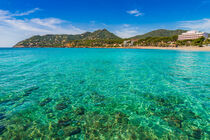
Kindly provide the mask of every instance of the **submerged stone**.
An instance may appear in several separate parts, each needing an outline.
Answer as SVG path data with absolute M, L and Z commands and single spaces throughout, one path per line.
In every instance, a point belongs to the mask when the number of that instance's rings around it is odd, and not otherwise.
M 186 77 L 184 78 L 183 79 L 183 80 L 188 82 L 193 78 Z
M 48 103 L 52 101 L 52 98 L 48 98 L 50 97 L 47 98 L 42 101 L 41 101 L 39 105 L 42 106 L 44 106 Z
M 71 119 L 66 118 L 68 119 L 63 119 L 58 121 L 58 125 L 61 126 L 67 126 L 71 124 Z
M 84 115 L 85 111 L 84 107 L 80 107 L 75 110 L 76 115 Z
M 84 84 L 85 80 L 81 80 L 80 83 L 80 84 Z
M 61 128 L 59 131 L 58 129 L 57 135 L 59 136 L 63 136 L 64 134 L 64 132 Z M 60 138 L 55 139 L 58 140 L 56 139 L 60 140 Z
M 53 119 L 57 118 L 56 117 L 53 113 L 49 113 L 48 115 L 47 113 L 47 117 Z
M 53 110 L 52 109 L 48 109 L 47 111 L 46 109 L 46 113 L 53 113 Z
M 166 104 L 166 100 L 163 98 L 157 98 L 156 101 L 161 105 L 165 105 Z
M 67 106 L 67 105 L 63 103 L 59 103 L 61 104 L 57 104 L 55 108 L 57 110 L 62 110 L 68 107 Z
M 205 84 L 204 86 L 210 87 L 210 84 Z
M 95 103 L 95 106 L 101 107 L 105 107 L 105 103 L 101 102 L 103 103 Z
M 125 115 L 125 114 L 121 112 L 117 112 L 114 117 L 115 119 L 115 123 L 123 123 L 127 124 L 129 120 L 128 119 L 127 115 Z
M 92 100 L 96 103 L 100 103 L 104 101 L 105 100 L 105 96 L 101 95 L 96 92 L 93 92 L 90 96 Z
M 39 89 L 39 87 L 35 86 L 36 87 L 32 87 L 28 89 L 27 88 L 24 92 L 26 93 L 22 96 L 28 96 L 34 91 Z
M 11 101 L 12 100 L 2 100 L 1 99 L 0 104 L 5 104 Z
M 2 113 L 0 113 L 0 120 L 4 119 L 5 117 L 6 116 Z
M 58 136 L 63 136 L 64 134 L 64 132 L 61 128 L 57 133 Z M 57 139 L 59 139 L 58 137 Z
M 62 97 L 63 98 L 59 99 L 59 102 L 66 103 L 67 104 L 71 104 L 71 99 L 68 97 L 64 97 L 66 96 Z
M 197 139 L 201 139 L 201 138 L 203 134 L 202 130 L 200 129 L 195 129 L 197 130 L 193 130 L 193 137 Z
M 3 132 L 6 130 L 5 126 L 1 125 L 0 126 L 0 135 L 4 133 Z
M 69 133 L 69 136 L 75 135 L 81 133 L 81 129 L 79 128 L 77 128 L 73 130 Z
M 190 119 L 188 118 L 197 119 L 195 118 L 200 117 L 196 115 L 193 111 L 189 110 L 184 110 L 182 111 L 183 115 L 183 119 Z
M 69 125 L 70 126 L 67 126 L 63 128 L 65 135 L 66 136 L 70 136 L 75 135 L 81 133 L 81 128 L 77 126 L 73 126 Z
M 182 123 L 183 121 L 182 120 L 177 118 L 178 117 L 167 117 L 163 119 L 168 122 L 170 124 L 179 128 L 182 128 Z

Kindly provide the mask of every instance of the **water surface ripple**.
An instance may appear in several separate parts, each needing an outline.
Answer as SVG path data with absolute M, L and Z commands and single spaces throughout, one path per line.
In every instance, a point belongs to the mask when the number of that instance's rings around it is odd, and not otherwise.
M 172 139 L 199 139 L 206 140 L 210 138 L 210 72 L 210 52 L 197 52 L 162 50 L 119 49 L 0 49 L 0 139 L 21 139 L 25 140 L 36 139 L 105 139 L 105 140 L 112 139 L 161 139 L 165 140 Z

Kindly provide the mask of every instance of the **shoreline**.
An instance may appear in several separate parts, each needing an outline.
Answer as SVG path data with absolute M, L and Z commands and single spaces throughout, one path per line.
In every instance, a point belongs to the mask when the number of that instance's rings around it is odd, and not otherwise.
M 210 47 L 203 47 L 191 46 L 185 47 L 187 46 L 177 47 L 164 47 L 148 46 L 136 46 L 134 47 L 109 47 L 109 48 L 124 49 L 152 49 L 156 50 L 154 49 L 161 50 L 177 50 L 192 51 L 208 51 L 206 52 L 210 51 Z M 105 48 L 103 47 L 81 47 L 84 48 Z
M 167 50 L 178 50 L 193 51 L 210 51 L 210 47 L 198 47 L 194 46 L 184 47 L 186 46 L 180 47 L 162 47 L 148 46 L 138 46 L 134 47 L 120 47 L 123 48 L 127 48 L 142 49 L 152 49 Z
M 172 47 L 164 47 L 148 46 L 136 46 L 132 47 L 11 47 L 14 48 L 103 48 L 107 49 L 105 48 L 110 49 L 151 49 L 166 50 L 177 50 L 192 51 L 208 51 L 208 52 L 210 51 L 210 47 L 204 47 L 190 46 Z

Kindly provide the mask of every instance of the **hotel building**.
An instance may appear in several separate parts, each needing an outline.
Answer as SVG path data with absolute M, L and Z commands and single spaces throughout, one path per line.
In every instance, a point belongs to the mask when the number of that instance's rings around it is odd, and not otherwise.
M 201 37 L 205 37 L 207 39 L 208 38 L 208 34 L 203 32 L 195 31 L 187 31 L 186 33 L 182 33 L 182 34 L 178 36 L 178 40 L 190 40 L 197 39 Z

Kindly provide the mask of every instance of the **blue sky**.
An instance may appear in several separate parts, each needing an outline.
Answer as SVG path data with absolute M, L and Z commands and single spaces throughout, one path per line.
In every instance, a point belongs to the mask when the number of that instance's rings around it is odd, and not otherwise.
M 166 0 L 0 0 L 0 46 L 2 47 L 14 45 L 17 42 L 37 34 L 41 35 L 48 34 L 77 34 L 89 31 L 106 28 L 120 37 L 130 37 L 135 35 L 142 34 L 157 29 L 179 29 L 198 30 L 208 32 L 210 32 L 210 0 L 176 0 L 172 1 Z

